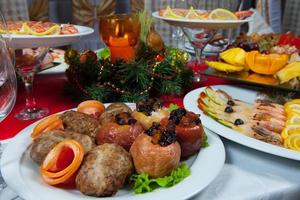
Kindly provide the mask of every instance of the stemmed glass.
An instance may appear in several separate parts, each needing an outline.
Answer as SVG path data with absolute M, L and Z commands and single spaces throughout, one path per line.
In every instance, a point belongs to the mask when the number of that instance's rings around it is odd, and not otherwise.
M 13 107 L 15 103 L 17 91 L 17 83 L 16 76 L 14 68 L 12 61 L 11 55 L 2 36 L 0 34 L 0 123 L 9 114 Z M 2 30 L 6 30 L 6 34 L 10 35 L 9 34 L 5 20 L 1 12 L 0 10 L 0 23 Z M 0 170 L 0 190 L 6 187 L 6 185 L 3 179 Z M 1 158 L 2 150 L 2 146 L 0 142 L 0 156 Z
M 196 62 L 191 65 L 192 68 L 194 72 L 194 79 L 197 83 L 206 79 L 200 74 L 201 70 L 201 66 L 203 59 L 203 51 L 205 47 L 213 38 L 215 34 L 215 30 L 201 29 L 194 29 L 183 27 L 181 27 L 181 29 L 188 40 L 194 49 L 196 60 Z M 198 5 L 196 1 L 190 0 L 177 0 L 178 3 L 176 3 L 176 8 L 189 9 L 192 7 L 195 9 L 198 9 Z
M 17 72 L 20 76 L 25 85 L 26 97 L 26 104 L 25 108 L 15 115 L 16 118 L 20 120 L 28 120 L 32 119 L 41 118 L 48 115 L 49 111 L 47 108 L 38 107 L 35 99 L 33 93 L 33 86 L 34 76 L 41 66 L 42 62 L 49 50 L 49 47 L 41 47 L 34 49 L 23 49 L 15 51 L 16 58 L 16 62 L 15 67 Z

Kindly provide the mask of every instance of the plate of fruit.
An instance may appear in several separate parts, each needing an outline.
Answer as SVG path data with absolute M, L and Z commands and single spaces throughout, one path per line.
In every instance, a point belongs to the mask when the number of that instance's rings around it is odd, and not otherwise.
M 249 10 L 244 11 L 232 12 L 228 10 L 220 8 L 215 9 L 211 11 L 203 10 L 197 10 L 192 7 L 190 9 L 172 8 L 171 9 L 168 5 L 166 9 L 161 9 L 158 11 L 152 13 L 153 17 L 163 20 L 171 25 L 185 27 L 190 28 L 194 28 L 219 29 L 236 28 L 252 19 L 250 17 L 254 12 Z
M 210 87 L 203 87 L 193 90 L 184 97 L 184 105 L 186 109 L 194 112 L 200 114 L 204 126 L 223 137 L 243 145 L 260 151 L 279 156 L 300 161 L 300 99 L 294 99 L 288 100 L 284 103 L 277 103 L 268 98 L 263 95 L 258 95 L 258 91 L 227 85 L 218 85 Z
M 27 127 L 16 136 L 4 151 L 1 161 L 1 171 L 6 183 L 24 199 L 41 199 L 45 200 L 62 199 L 68 200 L 101 198 L 110 199 L 187 199 L 204 189 L 218 174 L 222 168 L 225 160 L 225 154 L 224 147 L 219 137 L 207 129 L 203 128 L 198 115 L 173 105 L 167 108 L 162 106 L 158 99 L 148 99 L 135 103 L 118 103 L 106 104 L 93 100 L 84 101 L 75 109 L 69 110 L 49 116 Z
M 241 82 L 264 86 L 290 90 L 298 92 L 300 87 L 299 81 L 300 73 L 300 59 L 299 55 L 300 45 L 300 38 L 290 33 L 284 34 L 267 34 L 263 35 L 253 34 L 249 36 L 242 34 L 237 39 L 228 49 L 218 54 L 220 58 L 215 61 L 207 61 L 206 63 L 209 67 L 204 73 L 204 74 Z
M 9 34 L 7 34 L 6 29 L 6 25 L 0 23 L 0 34 L 6 39 L 11 38 L 10 42 L 14 48 L 32 48 L 42 46 L 48 46 L 52 47 L 68 45 L 80 39 L 80 37 L 91 34 L 95 31 L 93 29 L 88 27 L 70 24 L 58 24 L 53 22 L 31 21 L 7 21 L 7 27 Z

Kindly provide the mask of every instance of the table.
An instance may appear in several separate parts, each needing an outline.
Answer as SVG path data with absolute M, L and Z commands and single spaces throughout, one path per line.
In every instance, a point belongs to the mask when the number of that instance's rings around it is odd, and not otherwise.
M 274 156 L 251 149 L 222 138 L 226 151 L 226 162 L 218 177 L 204 190 L 199 194 L 192 198 L 194 200 L 208 200 L 231 199 L 262 199 L 266 200 L 283 199 L 299 199 L 300 193 L 300 162 Z M 62 74 L 45 74 L 36 76 L 35 85 L 35 94 L 38 102 L 41 106 L 45 106 L 49 108 L 51 113 L 57 112 L 74 107 L 78 104 L 70 98 L 63 93 L 66 82 L 66 77 Z M 1 123 L 0 130 L 0 135 L 1 139 L 5 139 L 14 135 L 34 121 L 18 121 L 12 117 L 24 104 L 24 91 L 21 87 L 18 92 L 18 96 L 15 108 L 9 116 Z M 19 200 L 22 198 L 15 198 L 16 194 L 8 189 L 0 191 L 0 199 L 6 200 L 15 199 Z M 222 84 L 226 82 L 215 78 L 209 78 L 200 85 Z M 167 101 L 182 104 L 182 97 L 164 97 Z

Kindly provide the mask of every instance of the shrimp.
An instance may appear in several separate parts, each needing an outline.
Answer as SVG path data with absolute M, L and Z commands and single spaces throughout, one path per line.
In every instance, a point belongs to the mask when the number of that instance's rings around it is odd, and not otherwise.
M 270 119 L 269 121 L 265 121 L 253 120 L 251 122 L 252 124 L 262 128 L 267 129 L 274 132 L 278 133 L 282 133 L 281 132 L 284 128 L 284 123 L 282 124 L 278 123 L 276 120 Z
M 277 116 L 272 115 L 272 113 L 256 112 L 253 117 L 252 119 L 260 121 L 274 121 L 274 122 L 279 124 L 283 126 L 284 126 L 286 121 L 286 117 L 284 116 L 277 115 Z
M 283 115 L 273 112 L 268 112 L 268 110 L 261 110 L 258 109 L 254 110 L 255 115 L 254 116 L 256 115 L 256 118 L 260 118 L 265 119 L 266 117 L 267 116 L 271 118 L 274 118 L 280 121 L 285 122 L 287 117 L 285 116 L 287 115 Z
M 69 24 L 67 24 L 63 25 L 63 27 L 61 28 L 61 32 L 59 33 L 64 34 L 75 34 L 79 32 L 77 28 L 73 25 Z
M 283 108 L 279 106 L 274 106 L 277 104 L 273 105 L 275 104 L 257 103 L 255 105 L 256 109 L 265 111 L 269 113 L 272 113 L 285 116 L 286 115 L 284 110 Z
M 274 132 L 262 127 L 259 127 L 255 125 L 253 126 L 252 127 L 253 133 L 253 137 L 259 140 L 269 143 L 274 144 L 280 146 L 282 146 L 283 141 L 280 134 Z

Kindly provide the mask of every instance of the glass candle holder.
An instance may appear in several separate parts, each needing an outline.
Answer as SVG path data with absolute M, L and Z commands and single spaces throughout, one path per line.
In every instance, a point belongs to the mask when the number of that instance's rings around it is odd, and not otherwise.
M 134 59 L 135 55 L 135 48 L 138 42 L 140 33 L 140 24 L 139 19 L 137 15 L 129 14 L 117 14 L 119 15 L 102 16 L 99 21 L 99 25 L 100 35 L 103 41 L 110 50 L 111 56 L 111 62 L 115 63 L 118 58 L 120 58 L 127 62 Z

